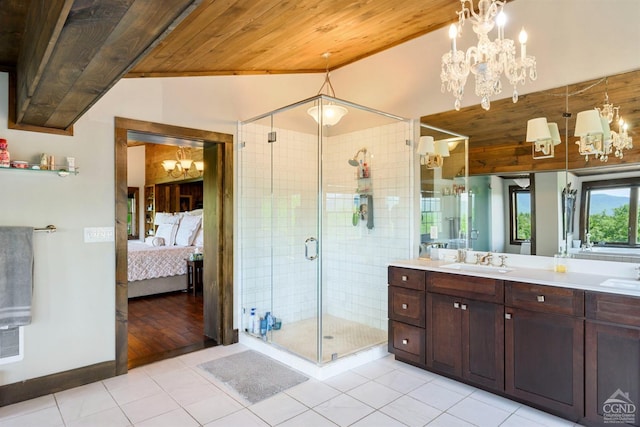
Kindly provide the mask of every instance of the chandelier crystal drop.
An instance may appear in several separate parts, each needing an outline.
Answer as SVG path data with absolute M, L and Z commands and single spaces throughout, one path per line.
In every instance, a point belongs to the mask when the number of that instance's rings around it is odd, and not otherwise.
M 500 0 L 479 0 L 477 14 L 472 0 L 460 0 L 462 10 L 458 12 L 458 23 L 450 26 L 451 50 L 443 55 L 441 72 L 442 92 L 446 90 L 453 93 L 456 99 L 454 105 L 456 110 L 460 109 L 466 83 L 470 72 L 475 76 L 475 94 L 481 98 L 481 106 L 486 110 L 490 110 L 490 98 L 503 92 L 501 80 L 503 73 L 514 88 L 512 98 L 514 103 L 518 101 L 517 83 L 524 84 L 528 76 L 530 80 L 536 80 L 537 76 L 535 57 L 527 55 L 526 50 L 527 35 L 523 28 L 519 36 L 520 48 L 520 55 L 516 57 L 516 48 L 513 40 L 504 38 L 504 26 L 507 19 L 502 10 L 505 2 Z M 457 49 L 456 41 L 466 20 L 471 21 L 473 30 L 478 38 L 478 44 L 468 48 L 466 52 Z M 499 32 L 495 40 L 491 41 L 488 35 L 496 25 Z

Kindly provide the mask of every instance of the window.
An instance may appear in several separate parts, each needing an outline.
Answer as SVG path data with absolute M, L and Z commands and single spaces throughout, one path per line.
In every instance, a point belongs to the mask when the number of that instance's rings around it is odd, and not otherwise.
M 532 236 L 532 225 L 531 192 L 529 188 L 522 188 L 518 186 L 509 186 L 509 201 L 510 223 L 510 244 L 517 245 L 526 241 L 530 241 Z
M 589 233 L 589 242 L 597 245 L 629 246 L 633 247 L 639 245 L 638 232 L 638 188 L 640 184 L 637 179 L 622 179 L 618 180 L 596 181 L 582 183 L 581 227 L 583 242 L 587 242 L 586 233 Z
M 423 195 L 420 200 L 421 208 L 421 222 L 420 231 L 422 236 L 429 235 L 429 240 L 435 240 L 434 236 L 431 236 L 432 227 L 438 228 L 438 225 L 442 223 L 442 211 L 440 198 L 434 197 L 427 197 Z

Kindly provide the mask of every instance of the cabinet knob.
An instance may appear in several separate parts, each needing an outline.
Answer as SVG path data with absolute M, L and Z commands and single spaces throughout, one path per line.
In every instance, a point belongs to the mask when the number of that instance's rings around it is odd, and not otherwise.
M 408 306 L 406 303 L 403 303 L 401 306 L 402 309 L 405 310 L 409 307 Z
M 404 275 L 401 277 L 402 282 L 403 281 L 404 282 L 408 281 L 408 276 Z
M 461 307 L 462 310 L 467 310 L 467 306 L 466 304 L 462 304 Z
M 544 301 L 545 303 L 545 299 L 544 295 L 538 295 L 537 298 L 537 302 L 543 303 Z
M 407 345 L 408 343 L 408 339 L 402 339 L 402 343 L 403 345 Z
M 512 318 L 512 314 L 510 313 L 505 313 L 505 319 L 510 320 Z
M 454 302 L 453 305 L 453 307 L 457 309 L 460 308 L 460 303 L 458 302 Z

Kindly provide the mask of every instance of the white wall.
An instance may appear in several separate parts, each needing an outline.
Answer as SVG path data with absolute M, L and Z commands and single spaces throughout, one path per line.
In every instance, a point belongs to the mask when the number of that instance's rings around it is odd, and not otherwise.
M 12 158 L 30 160 L 44 151 L 62 157 L 73 154 L 80 169 L 80 175 L 66 178 L 21 171 L 0 171 L 3 186 L 0 224 L 41 226 L 52 223 L 59 227 L 59 232 L 51 235 L 39 234 L 35 240 L 35 287 L 33 324 L 25 328 L 25 359 L 21 362 L 5 365 L 0 370 L 1 385 L 114 359 L 114 305 L 115 249 L 113 243 L 83 243 L 83 227 L 114 225 L 114 117 L 118 116 L 235 134 L 237 122 L 314 95 L 323 82 L 323 74 L 125 79 L 119 82 L 76 123 L 73 137 L 7 130 L 7 74 L 0 74 L 0 135 L 8 140 Z M 636 22 L 640 12 L 638 0 L 518 0 L 507 5 L 506 10 L 510 17 L 506 31 L 507 36 L 514 38 L 523 24 L 529 33 L 529 53 L 537 57 L 539 79 L 520 90 L 524 93 L 640 68 L 640 27 Z M 410 118 L 452 109 L 453 95 L 440 93 L 440 56 L 449 48 L 446 28 L 332 72 L 332 82 L 340 98 Z M 463 105 L 478 104 L 469 87 Z

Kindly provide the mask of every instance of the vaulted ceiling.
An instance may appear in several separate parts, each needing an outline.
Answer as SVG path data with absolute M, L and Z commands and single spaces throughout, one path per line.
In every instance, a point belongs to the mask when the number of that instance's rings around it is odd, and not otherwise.
M 10 72 L 10 127 L 68 134 L 73 124 L 122 77 L 219 75 L 322 72 L 327 67 L 335 69 L 437 29 L 455 20 L 459 3 L 451 0 L 370 0 L 366 1 L 324 0 L 96 0 L 0 0 L 0 71 Z M 329 62 L 321 55 L 331 51 Z

